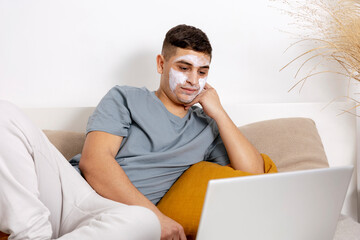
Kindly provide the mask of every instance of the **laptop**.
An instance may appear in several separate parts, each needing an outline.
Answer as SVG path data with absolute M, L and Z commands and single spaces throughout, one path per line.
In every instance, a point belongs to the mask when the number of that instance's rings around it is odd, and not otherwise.
M 209 182 L 196 240 L 230 240 L 234 239 L 255 240 L 329 240 L 333 239 L 342 207 L 353 170 L 353 166 L 344 166 L 320 169 L 306 170 L 291 172 L 232 178 L 213 180 Z

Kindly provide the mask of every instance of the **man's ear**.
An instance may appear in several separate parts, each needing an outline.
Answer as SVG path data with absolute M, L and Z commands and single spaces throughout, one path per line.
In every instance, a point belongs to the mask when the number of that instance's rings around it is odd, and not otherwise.
M 157 72 L 160 74 L 164 73 L 163 72 L 164 64 L 165 60 L 164 56 L 159 54 L 159 56 L 158 54 L 156 58 L 157 66 Z

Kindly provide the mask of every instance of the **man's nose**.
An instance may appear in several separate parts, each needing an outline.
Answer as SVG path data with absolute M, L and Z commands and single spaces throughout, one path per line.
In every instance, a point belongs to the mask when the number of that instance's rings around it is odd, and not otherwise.
M 192 72 L 190 73 L 189 73 L 187 81 L 189 83 L 192 85 L 197 85 L 199 81 L 198 77 L 196 72 Z

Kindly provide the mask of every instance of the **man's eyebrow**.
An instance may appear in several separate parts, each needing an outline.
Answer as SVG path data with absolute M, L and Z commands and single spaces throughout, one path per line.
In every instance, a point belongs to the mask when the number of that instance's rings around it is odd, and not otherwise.
M 209 69 L 209 66 L 207 64 L 206 66 L 202 66 L 199 68 L 204 68 Z
M 193 66 L 194 65 L 190 63 L 183 60 L 179 60 L 178 62 L 177 60 L 177 63 L 181 63 L 189 66 Z
M 181 63 L 189 66 L 193 66 L 194 65 L 188 62 L 183 60 L 179 60 L 178 62 L 177 60 L 177 63 Z M 200 68 L 205 68 L 209 69 L 209 66 L 207 65 L 203 66 L 200 66 Z

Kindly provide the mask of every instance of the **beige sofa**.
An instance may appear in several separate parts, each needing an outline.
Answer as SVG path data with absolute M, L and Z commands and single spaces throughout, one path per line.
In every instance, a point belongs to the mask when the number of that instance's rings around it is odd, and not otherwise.
M 327 156 L 326 156 L 322 140 L 319 135 L 317 127 L 314 121 L 308 118 L 283 118 L 257 122 L 239 127 L 244 134 L 260 151 L 269 155 L 278 167 L 279 172 L 328 167 L 329 165 Z M 85 134 L 80 132 L 59 130 L 44 130 L 44 132 L 50 140 L 67 159 L 81 152 L 82 147 L 85 139 Z M 351 240 L 360 239 L 360 225 L 351 217 L 340 215 L 334 238 L 336 240 Z M 7 239 L 0 234 L 0 239 Z M 46 122 L 50 122 L 48 118 Z
M 292 171 L 308 169 L 328 167 L 329 166 L 320 136 L 319 135 L 315 124 L 313 120 L 306 118 L 284 118 L 258 122 L 239 127 L 243 133 L 260 151 L 268 154 L 273 160 L 278 168 L 279 172 Z M 82 147 L 85 139 L 85 134 L 76 132 L 65 131 L 43 130 L 49 139 L 67 159 L 81 152 Z M 334 240 L 353 240 L 360 239 L 360 225 L 350 217 L 340 215 L 337 229 L 335 233 Z

